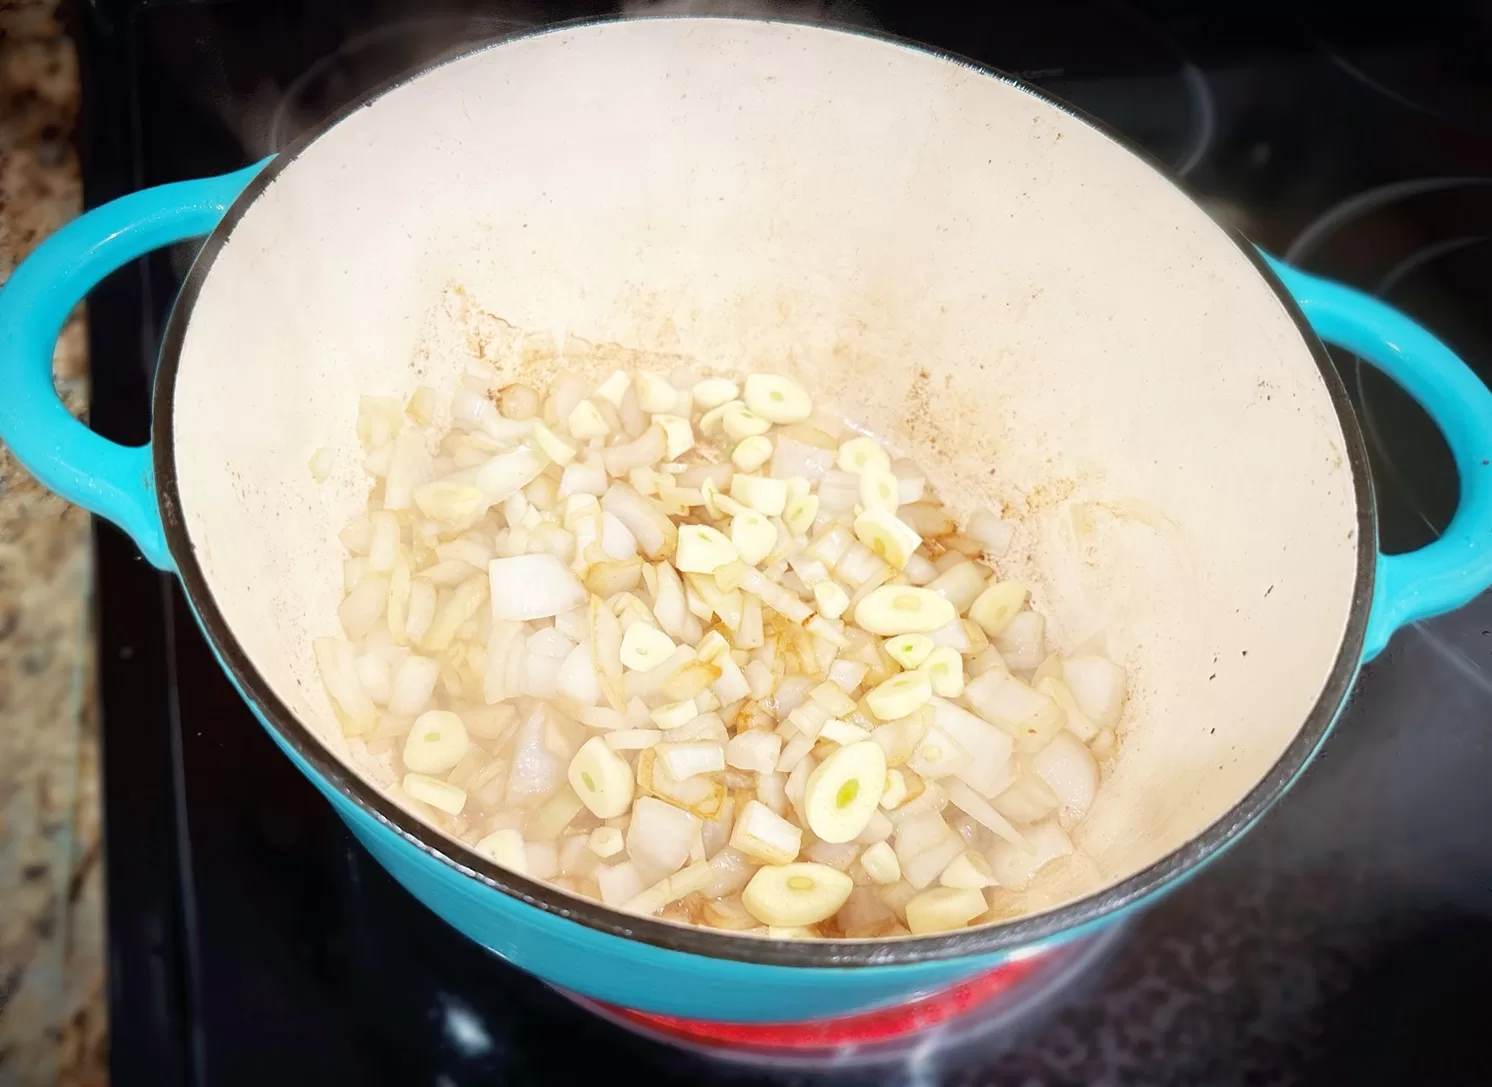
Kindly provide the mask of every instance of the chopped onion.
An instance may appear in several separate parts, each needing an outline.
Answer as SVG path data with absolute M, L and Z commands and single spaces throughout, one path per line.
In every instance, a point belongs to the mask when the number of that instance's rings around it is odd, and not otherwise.
M 519 492 L 542 472 L 548 462 L 546 457 L 536 449 L 528 445 L 523 445 L 508 452 L 496 455 L 475 471 L 473 482 L 487 497 L 490 503 L 502 502 Z
M 693 815 L 658 799 L 644 796 L 634 802 L 626 839 L 626 851 L 634 861 L 648 870 L 667 874 L 678 870 L 687 861 L 691 841 L 701 826 L 700 820 Z
M 677 546 L 678 530 L 671 520 L 628 484 L 617 482 L 608 487 L 601 501 L 603 510 L 612 513 L 632 534 L 645 555 L 651 559 L 657 559 L 673 553 Z
M 993 642 L 1010 668 L 1025 671 L 1037 668 L 1045 657 L 1045 618 L 1038 612 L 1028 610 L 1017 613 Z
M 1091 806 L 1099 786 L 1100 774 L 1098 763 L 1087 747 L 1069 731 L 1061 730 L 1030 760 L 1031 771 L 1057 796 L 1063 807 L 1062 818 L 1065 825 L 1082 818 Z
M 628 443 L 610 446 L 603 450 L 601 456 L 607 473 L 612 476 L 623 476 L 637 468 L 653 465 L 663 460 L 667 452 L 667 435 L 662 425 L 653 424 L 640 437 Z
M 1001 887 L 1017 891 L 1026 889 L 1039 871 L 1047 865 L 1074 852 L 1071 840 L 1056 822 L 1049 821 L 1031 826 L 1026 833 L 1028 845 L 1024 847 L 1006 842 L 997 843 L 988 853 L 988 859 L 993 877 Z
M 971 516 L 965 533 L 981 543 L 987 553 L 997 558 L 1003 557 L 1008 552 L 1015 533 L 1015 523 L 1001 519 L 987 509 L 979 509 Z
M 532 711 L 519 727 L 513 742 L 509 775 L 506 793 L 506 802 L 514 807 L 523 808 L 547 798 L 565 783 L 566 761 L 551 751 L 545 742 L 546 727 L 550 721 L 550 710 L 540 705 Z
M 318 638 L 312 644 L 319 672 L 330 696 L 347 718 L 348 731 L 356 735 L 371 730 L 376 721 L 377 710 L 358 678 L 355 655 L 350 644 L 335 638 Z
M 406 427 L 396 437 L 385 483 L 383 505 L 386 510 L 398 510 L 411 508 L 415 489 L 435 478 L 435 464 L 426 447 L 426 440 L 418 429 Z
M 801 623 L 807 620 L 813 613 L 812 609 L 800 599 L 781 586 L 769 580 L 759 571 L 748 568 L 741 584 L 744 591 L 756 597 L 764 604 L 793 622 Z
M 569 569 L 551 554 L 539 553 L 496 559 L 489 564 L 490 592 L 493 619 L 528 620 L 551 617 L 578 606 L 587 600 L 586 589 Z
M 391 713 L 406 716 L 414 716 L 423 711 L 432 697 L 439 674 L 439 663 L 430 658 L 410 654 L 402 660 L 393 673 L 388 700 L 388 707 Z
M 379 573 L 366 573 L 338 608 L 339 619 L 348 639 L 359 640 L 368 634 L 383 615 L 388 597 L 389 577 Z
M 957 523 L 943 506 L 925 502 L 919 502 L 900 507 L 896 512 L 899 518 L 905 522 L 924 539 L 934 539 L 954 533 L 959 529 Z
M 827 448 L 801 441 L 802 429 L 794 427 L 775 439 L 770 466 L 770 475 L 776 479 L 802 478 L 812 483 L 819 482 L 835 463 L 836 450 L 831 439 Z M 797 432 L 798 437 L 790 435 Z
M 986 587 L 988 569 L 975 562 L 966 561 L 957 564 L 939 574 L 927 584 L 927 588 L 942 595 L 952 603 L 959 614 L 965 613 Z
M 1012 756 L 1014 745 L 1010 736 L 981 718 L 943 699 L 934 697 L 932 701 L 934 725 L 952 738 L 971 758 L 970 763 L 956 771 L 957 777 L 982 795 L 993 797 L 1004 784 L 1005 769 Z
M 1095 656 L 1076 656 L 1068 659 L 1063 665 L 1063 678 L 1082 712 L 1094 723 L 1101 727 L 1113 727 L 1117 722 L 1126 693 L 1126 675 L 1121 667 L 1101 657 Z
M 559 486 L 559 493 L 561 497 L 579 494 L 588 494 L 599 497 L 606 492 L 607 480 L 604 464 L 596 457 L 585 457 L 574 461 L 563 469 L 563 473 Z
M 976 821 L 1006 840 L 1024 848 L 1029 846 L 1025 836 L 993 806 L 962 781 L 955 780 L 946 786 L 950 802 Z
M 852 473 L 835 470 L 824 471 L 819 484 L 818 495 L 821 510 L 833 514 L 847 513 L 860 502 L 860 477 Z

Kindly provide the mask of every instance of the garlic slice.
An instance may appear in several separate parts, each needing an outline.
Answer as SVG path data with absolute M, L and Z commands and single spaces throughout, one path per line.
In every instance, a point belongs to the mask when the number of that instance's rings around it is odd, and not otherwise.
M 952 604 L 940 595 L 924 588 L 911 586 L 889 585 L 875 589 L 860 600 L 854 610 L 854 622 L 871 633 L 887 636 L 911 633 L 929 633 L 953 621 L 958 616 Z
M 892 721 L 909 715 L 928 703 L 933 695 L 929 674 L 919 669 L 900 673 L 883 682 L 865 695 L 865 700 L 876 717 L 883 721 Z
M 867 848 L 860 856 L 860 863 L 871 880 L 878 884 L 887 885 L 896 883 L 901 877 L 901 868 L 894 851 L 886 841 L 881 841 Z
M 913 554 L 922 543 L 922 538 L 891 511 L 880 505 L 871 505 L 867 503 L 866 508 L 854 521 L 853 526 L 857 539 L 896 570 L 904 569 Z
M 460 814 L 467 800 L 467 792 L 438 778 L 410 771 L 403 779 L 402 786 L 408 795 L 452 815 Z
M 851 841 L 864 830 L 879 803 L 886 781 L 886 760 L 884 750 L 871 739 L 838 748 L 828 755 L 809 775 L 804 791 L 803 808 L 809 828 L 824 841 L 837 844 Z
M 1000 635 L 1025 605 L 1028 595 L 1027 587 L 1017 582 L 996 582 L 984 590 L 969 608 L 969 616 L 992 638 Z
M 436 776 L 446 774 L 464 758 L 469 748 L 468 733 L 460 717 L 451 711 L 434 710 L 421 714 L 415 721 L 405 741 L 403 756 L 405 768 L 416 773 Z
M 611 818 L 625 813 L 632 804 L 635 788 L 633 772 L 629 763 L 608 745 L 602 737 L 594 736 L 582 745 L 570 763 L 567 776 L 571 786 L 591 813 L 600 818 Z
M 921 634 L 907 634 L 887 639 L 883 646 L 887 653 L 905 669 L 914 669 L 918 667 L 931 656 L 937 647 L 931 639 Z
M 872 438 L 862 436 L 850 440 L 842 444 L 839 448 L 836 460 L 837 467 L 843 471 L 861 474 L 868 470 L 890 471 L 891 461 L 889 456 L 881 445 Z
M 778 866 L 765 866 L 757 871 L 742 893 L 742 902 L 751 915 L 768 926 L 807 926 L 829 918 L 841 908 L 848 899 L 854 885 L 850 876 L 826 865 L 808 862 L 801 862 Z
M 622 638 L 620 652 L 622 664 L 628 668 L 637 671 L 648 671 L 666 661 L 678 648 L 668 635 L 645 622 L 633 622 L 626 630 Z
M 812 412 L 812 403 L 809 395 L 802 387 L 792 380 L 782 376 L 759 373 L 748 375 L 745 381 L 743 396 L 748 408 L 763 419 L 776 424 L 792 424 L 808 419 Z
M 987 905 L 983 893 L 979 889 L 944 887 L 940 886 L 923 891 L 906 903 L 907 926 L 914 935 L 927 934 L 960 929 L 985 912 Z

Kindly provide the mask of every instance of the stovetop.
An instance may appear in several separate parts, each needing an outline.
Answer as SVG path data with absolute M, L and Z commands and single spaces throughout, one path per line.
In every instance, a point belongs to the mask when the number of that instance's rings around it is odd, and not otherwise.
M 432 1084 L 700 1083 L 1369 1084 L 1492 1082 L 1492 1063 L 1482 1043 L 1483 981 L 1492 971 L 1492 740 L 1492 597 L 1403 633 L 1363 675 L 1355 697 L 1314 767 L 1248 839 L 1121 932 L 1110 952 L 1017 1023 L 1000 1023 L 956 1047 L 932 1036 L 879 1066 L 823 1072 L 742 1068 L 634 1037 L 482 952 L 427 913 L 372 862 L 241 705 L 204 644 L 173 579 L 156 575 L 115 530 L 97 529 L 101 704 L 103 709 L 113 1073 L 118 1084 Z M 626 11 L 769 12 L 889 31 L 965 55 L 1022 77 L 1092 112 L 1178 173 L 1215 213 L 1279 255 L 1379 294 L 1426 323 L 1492 380 L 1492 11 L 1484 4 L 1397 6 L 1387 18 L 1348 4 L 1048 3 L 783 2 L 630 3 Z M 86 197 L 94 205 L 142 186 L 229 170 L 270 151 L 368 87 L 468 42 L 614 8 L 576 0 L 430 6 L 417 0 L 232 0 L 186 3 L 93 0 L 74 15 L 83 55 Z M 113 276 L 89 299 L 94 427 L 118 441 L 147 440 L 150 381 L 163 320 L 194 249 L 163 251 Z M 1431 540 L 1455 507 L 1456 472 L 1435 429 L 1414 404 L 1353 358 L 1336 355 L 1365 422 L 1387 548 L 1400 551 Z

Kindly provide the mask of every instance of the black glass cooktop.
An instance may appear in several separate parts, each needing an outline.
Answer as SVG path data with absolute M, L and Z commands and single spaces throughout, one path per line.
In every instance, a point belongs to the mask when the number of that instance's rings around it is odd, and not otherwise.
M 113 528 L 97 529 L 113 1068 L 117 1084 L 431 1085 L 644 1082 L 995 1084 L 1439 1084 L 1492 1082 L 1483 1035 L 1492 952 L 1492 597 L 1404 632 L 1364 674 L 1352 704 L 1312 770 L 1248 839 L 1121 933 L 1101 957 L 1019 1021 L 1000 1022 L 958 1045 L 936 1032 L 877 1065 L 791 1071 L 736 1066 L 633 1037 L 477 949 L 427 913 L 372 862 L 242 707 L 201 640 L 174 580 L 156 575 Z M 1213 211 L 1274 252 L 1383 296 L 1422 320 L 1492 379 L 1492 8 L 1483 3 L 1396 5 L 1384 16 L 1354 5 L 1153 3 L 638 2 L 624 10 L 771 13 L 886 30 L 964 54 L 1027 79 L 1091 111 L 1174 170 Z M 466 43 L 617 8 L 579 1 L 433 5 L 416 0 L 232 0 L 180 3 L 91 0 L 74 12 L 84 60 L 86 197 L 93 205 L 142 186 L 229 170 L 273 150 L 362 91 Z M 147 438 L 149 384 L 164 316 L 194 251 L 184 245 L 116 273 L 89 301 L 96 429 L 121 441 Z M 1336 357 L 1365 419 L 1387 547 L 1401 551 L 1432 539 L 1454 510 L 1457 477 L 1438 434 L 1414 405 L 1350 356 Z

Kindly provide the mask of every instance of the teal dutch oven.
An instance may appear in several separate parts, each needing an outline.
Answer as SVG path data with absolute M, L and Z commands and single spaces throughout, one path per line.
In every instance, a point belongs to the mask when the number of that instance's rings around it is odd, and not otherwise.
M 229 175 L 144 190 L 88 212 L 43 243 L 0 291 L 0 436 L 43 484 L 125 529 L 155 566 L 175 572 L 218 659 L 265 728 L 378 861 L 422 903 L 484 948 L 556 985 L 632 1009 L 725 1021 L 801 1021 L 894 1002 L 1110 924 L 1195 872 L 1242 835 L 1302 772 L 1342 709 L 1359 669 L 1404 625 L 1457 607 L 1492 585 L 1492 394 L 1436 337 L 1376 299 L 1275 262 L 1214 221 L 1162 172 L 1076 110 L 969 62 L 870 35 L 768 21 L 672 18 L 571 25 L 473 50 L 358 102 L 277 156 Z M 767 940 L 625 914 L 510 872 L 430 826 L 391 797 L 386 768 L 338 732 L 312 664 L 311 638 L 333 632 L 341 584 L 337 529 L 366 502 L 354 429 L 358 394 L 451 388 L 501 324 L 551 336 L 557 373 L 567 335 L 729 369 L 788 371 L 925 466 L 946 496 L 1000 505 L 1019 527 L 1007 568 L 1032 584 L 1059 646 L 1101 631 L 1132 677 L 1118 754 L 1077 840 L 1079 854 L 998 923 L 938 936 L 819 942 Z M 207 236 L 170 318 L 156 375 L 152 443 L 124 448 L 95 435 L 65 412 L 50 382 L 51 351 L 68 312 L 107 274 L 148 251 Z M 1382 556 L 1360 430 L 1321 341 L 1364 357 L 1412 395 L 1441 426 L 1459 471 L 1460 507 L 1445 534 L 1416 553 Z M 331 478 L 312 479 L 307 458 L 331 450 Z

